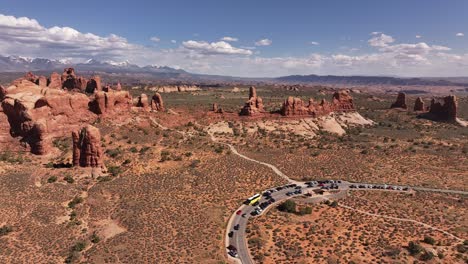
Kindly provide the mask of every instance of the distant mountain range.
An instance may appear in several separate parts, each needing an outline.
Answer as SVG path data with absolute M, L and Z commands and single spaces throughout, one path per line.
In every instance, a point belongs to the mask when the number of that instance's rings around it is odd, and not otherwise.
M 381 76 L 340 76 L 328 75 L 324 76 L 316 75 L 293 75 L 274 78 L 250 78 L 189 73 L 184 70 L 163 66 L 150 65 L 142 67 L 131 63 L 127 61 L 121 62 L 106 61 L 104 62 L 92 59 L 82 63 L 72 63 L 66 60 L 53 60 L 41 58 L 28 58 L 17 56 L 0 56 L 0 73 L 5 73 L 11 75 L 11 73 L 22 73 L 30 71 L 45 73 L 55 71 L 61 73 L 65 67 L 74 67 L 77 71 L 82 73 L 86 72 L 90 73 L 95 72 L 112 77 L 127 78 L 131 79 L 135 83 L 142 80 L 168 80 L 172 82 L 183 82 L 239 84 L 247 84 L 256 85 L 260 83 L 306 84 L 350 86 L 375 85 L 408 86 L 412 85 L 427 86 L 468 86 L 468 77 L 434 78 L 408 78 Z
M 186 71 L 165 66 L 158 66 L 150 65 L 142 67 L 128 62 L 115 62 L 111 61 L 103 62 L 91 59 L 83 63 L 78 63 L 74 64 L 65 60 L 54 60 L 39 58 L 28 58 L 17 56 L 8 56 L 6 57 L 0 56 L 0 72 L 16 72 L 39 71 L 57 71 L 61 72 L 66 67 L 72 66 L 76 68 L 80 71 L 89 71 L 112 73 L 163 73 L 186 74 L 188 73 Z
M 311 83 L 329 85 L 344 85 L 348 86 L 357 85 L 381 85 L 404 86 L 412 85 L 433 86 L 466 86 L 467 84 L 466 79 L 462 78 L 403 78 L 397 77 L 375 76 L 340 76 L 328 75 L 324 76 L 314 75 L 292 75 L 275 78 L 275 80 L 279 82 L 292 83 Z

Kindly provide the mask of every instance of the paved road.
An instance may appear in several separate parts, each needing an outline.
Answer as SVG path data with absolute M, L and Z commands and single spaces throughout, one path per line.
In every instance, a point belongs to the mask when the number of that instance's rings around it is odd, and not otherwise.
M 277 192 L 275 187 L 268 190 L 274 190 L 269 196 L 261 196 L 260 204 L 273 198 L 275 201 L 259 214 L 261 215 L 275 205 L 291 198 L 305 198 L 303 202 L 312 203 L 317 203 L 324 200 L 345 198 L 347 195 L 347 190 L 354 189 L 374 191 L 372 190 L 399 192 L 411 191 L 417 188 L 409 188 L 402 186 L 360 183 L 354 183 L 343 181 L 338 181 L 332 182 L 328 181 L 328 183 L 308 185 L 302 181 L 287 185 L 298 185 L 282 189 Z M 228 224 L 226 233 L 226 246 L 234 246 L 237 250 L 237 256 L 234 258 L 228 255 L 231 260 L 238 263 L 249 264 L 254 263 L 249 251 L 246 238 L 246 228 L 249 218 L 254 217 L 250 214 L 259 206 L 242 205 L 233 215 Z M 446 190 L 440 190 L 446 192 L 466 194 L 466 192 Z M 416 189 L 427 191 L 440 191 L 437 189 L 418 188 Z M 290 192 L 296 191 L 299 187 L 302 193 L 290 195 Z M 323 196 L 314 192 L 325 188 Z M 330 189 L 330 193 L 326 189 L 334 185 L 338 189 Z M 229 232 L 232 232 L 232 236 L 229 238 Z M 306 196 L 307 192 L 313 196 Z M 379 188 L 373 187 L 378 185 Z M 235 226 L 238 230 L 234 230 Z M 236 213 L 240 210 L 239 214 Z

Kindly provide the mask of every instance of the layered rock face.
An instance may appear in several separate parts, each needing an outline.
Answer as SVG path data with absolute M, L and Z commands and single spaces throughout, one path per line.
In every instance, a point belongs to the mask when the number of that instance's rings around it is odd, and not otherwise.
M 89 121 L 93 116 L 88 110 L 89 99 L 86 95 L 79 93 L 70 93 L 65 91 L 54 89 L 41 87 L 25 79 L 15 81 L 13 85 L 4 90 L 5 94 L 1 104 L 2 108 L 8 119 L 11 135 L 15 137 L 20 136 L 24 142 L 29 144 L 32 153 L 37 154 L 45 154 L 47 153 L 53 138 L 63 136 L 71 128 L 80 124 L 80 123 Z
M 425 111 L 424 101 L 423 101 L 421 97 L 418 97 L 415 101 L 413 110 L 416 112 Z
M 165 111 L 164 104 L 162 97 L 159 93 L 155 93 L 152 97 L 151 104 L 151 109 L 155 111 Z
M 261 97 L 258 97 L 256 92 L 256 88 L 252 86 L 252 87 L 249 88 L 249 99 L 241 110 L 239 114 L 239 115 L 248 116 L 252 116 L 258 114 L 259 114 L 264 111 L 263 101 Z
M 431 104 L 429 109 L 429 113 L 431 117 L 438 120 L 451 121 L 456 121 L 457 119 L 457 113 L 458 105 L 456 96 L 452 95 L 444 97 L 440 100 L 433 99 L 431 100 Z
M 398 108 L 407 109 L 406 96 L 406 94 L 401 92 L 399 92 L 396 101 L 392 104 L 390 108 Z
M 114 91 L 112 90 L 108 92 L 100 91 L 95 93 L 94 98 L 89 104 L 89 109 L 96 114 L 101 115 L 111 112 L 115 110 L 128 111 L 132 104 L 132 99 L 128 91 Z
M 103 153 L 101 145 L 101 135 L 99 129 L 91 125 L 87 125 L 81 129 L 72 132 L 73 146 L 73 166 L 90 167 L 103 167 Z
M 355 110 L 353 100 L 348 91 L 338 91 L 333 94 L 332 101 L 331 103 L 323 99 L 318 104 L 311 97 L 307 105 L 299 98 L 288 97 L 288 99 L 284 101 L 283 105 L 280 111 L 281 114 L 285 116 L 316 116 L 328 114 L 332 112 L 342 112 L 353 111 Z

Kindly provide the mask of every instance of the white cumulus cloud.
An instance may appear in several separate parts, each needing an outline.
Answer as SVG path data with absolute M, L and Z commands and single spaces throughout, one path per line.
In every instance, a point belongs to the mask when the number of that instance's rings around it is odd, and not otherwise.
M 376 36 L 374 37 L 373 37 L 369 40 L 368 41 L 369 44 L 374 47 L 384 47 L 391 43 L 395 42 L 394 41 L 393 37 L 389 36 L 379 32 L 373 32 L 372 35 Z
M 160 38 L 155 36 L 154 36 L 150 38 L 151 41 L 156 42 L 160 42 Z
M 313 42 L 310 42 L 310 44 L 318 46 L 316 45 L 320 45 L 320 43 L 315 41 L 311 41 Z
M 262 39 L 255 42 L 256 47 L 257 46 L 268 46 L 272 44 L 272 40 L 268 39 Z
M 191 40 L 187 41 L 184 41 L 182 44 L 185 48 L 199 52 L 203 54 L 210 54 L 210 55 L 214 54 L 237 55 L 251 55 L 252 51 L 251 50 L 233 47 L 232 45 L 224 41 L 215 42 L 209 43 L 205 41 L 198 41 Z
M 464 33 L 456 33 L 456 36 L 459 37 L 463 37 L 464 35 Z
M 221 41 L 231 42 L 235 42 L 238 41 L 238 38 L 226 36 L 222 38 L 221 37 Z

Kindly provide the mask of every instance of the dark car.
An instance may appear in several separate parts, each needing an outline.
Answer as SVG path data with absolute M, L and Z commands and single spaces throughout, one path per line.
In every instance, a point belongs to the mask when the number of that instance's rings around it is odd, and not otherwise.
M 234 233 L 235 232 L 231 231 L 228 233 L 228 237 L 232 238 Z
M 259 214 L 258 213 L 257 211 L 253 211 L 249 214 L 251 214 L 251 216 L 255 216 Z
M 273 198 L 269 198 L 271 199 L 269 200 L 272 204 L 273 203 L 277 201 Z
M 238 223 L 236 226 L 235 224 L 234 228 L 233 226 L 234 230 L 239 230 L 240 226 Z
M 241 215 L 241 217 L 245 217 L 246 215 L 246 213 L 245 213 Z
M 279 187 L 277 187 L 276 190 L 279 191 L 283 189 L 283 187 L 281 186 Z
M 299 186 L 296 186 L 295 189 L 301 189 L 303 187 Z
M 233 257 L 237 257 L 238 256 L 238 252 L 236 247 L 232 245 L 230 245 L 226 248 L 228 249 L 228 254 Z

